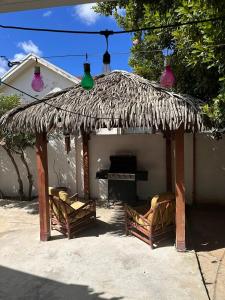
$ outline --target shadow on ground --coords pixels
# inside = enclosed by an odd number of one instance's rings
[[[225,206],[204,206],[202,207],[196,207],[188,209],[188,220],[187,224],[188,228],[188,239],[189,243],[188,244],[190,249],[194,249],[196,251],[206,251],[206,252],[215,250],[225,248],[225,237],[224,233],[225,223]]]
[[[102,210],[101,211],[101,215],[97,217],[96,223],[92,223],[94,224],[92,226],[87,228],[76,236],[76,238],[88,237],[92,236],[94,237],[98,237],[105,234],[115,235],[120,236],[124,236],[125,234],[125,224],[124,211],[122,206],[116,206],[116,207],[108,209],[104,209],[108,216],[110,214],[110,218],[104,216],[104,214]],[[51,239],[52,240],[59,239],[63,237],[62,235],[56,235],[58,236],[53,235]],[[98,214],[98,206],[97,208],[97,216]]]
[[[94,237],[98,237],[102,235],[109,234],[107,235],[125,236],[125,223],[124,210],[122,205],[120,206],[114,206],[116,207],[110,209],[106,209],[107,212],[111,214],[111,216],[109,220],[105,221],[102,215],[100,216],[102,217],[97,217],[96,223],[91,227],[87,228],[76,236],[76,239],[93,236]],[[174,246],[175,242],[175,235],[176,234],[172,233],[167,235],[164,238],[159,241],[156,240],[155,247],[159,247],[161,248],[163,247]],[[64,236],[60,234],[61,235],[53,235],[50,240],[53,240],[65,238]],[[137,242],[138,240],[135,236],[134,238],[135,238]],[[151,250],[151,248],[149,245],[149,249]]]
[[[100,203],[100,208],[97,203],[97,219],[95,224],[91,227],[87,228],[76,236],[76,238],[79,238],[91,236],[98,237],[105,234],[120,236],[125,236],[125,220],[123,204],[118,203],[113,205],[109,208],[104,208]],[[28,201],[10,200],[0,200],[0,207],[7,209],[17,208],[25,210],[26,213],[31,214],[38,214],[38,204],[37,199],[29,202]],[[173,246],[175,241],[175,237],[170,235],[167,237],[155,246],[159,247],[164,247]],[[57,234],[56,232],[52,235],[51,240],[55,240],[65,238],[62,234]],[[101,209],[101,214],[102,215],[98,216],[98,209]]]
[[[37,199],[30,201],[13,200],[9,200],[1,199],[0,202],[0,207],[2,207],[6,209],[15,208],[23,209],[26,210],[27,213],[32,214],[38,214],[39,212],[38,208],[38,204]]]
[[[187,227],[188,231],[189,249],[195,249],[202,275],[206,288],[208,294],[208,298],[213,299],[224,299],[225,289],[225,237],[224,233],[225,223],[225,206],[215,206],[209,205],[207,206],[202,206],[190,208],[188,210],[188,218]]]
[[[122,205],[116,205],[109,208],[105,208],[105,213],[107,214],[107,218],[103,216],[97,217],[96,224],[93,224],[93,227],[88,228],[79,234],[76,238],[87,236],[99,236],[107,233],[121,236],[124,235],[125,230],[124,217],[124,210]],[[25,210],[26,213],[31,214],[39,214],[38,208],[38,204],[37,199],[31,201],[9,200],[3,200],[3,198],[0,202],[0,207],[3,207],[5,209],[9,209],[16,208]],[[53,235],[52,240],[60,239],[64,236],[60,235]],[[97,215],[98,213],[98,206],[97,205]],[[102,208],[102,206],[99,207]],[[102,209],[101,212],[102,214]]]
[[[123,299],[123,297],[104,298],[104,292],[95,292],[91,287],[84,285],[67,284],[45,278],[36,276],[26,273],[4,267],[0,267],[0,299],[3,300],[31,300],[29,299],[36,300],[42,299],[55,300],[67,299],[82,300],[90,299],[101,300],[107,299],[116,300]]]

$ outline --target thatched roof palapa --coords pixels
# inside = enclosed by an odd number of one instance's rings
[[[204,129],[202,118],[200,112],[200,102],[189,96],[176,94],[162,88],[158,85],[147,80],[137,75],[123,71],[114,71],[106,75],[101,75],[95,78],[95,87],[90,91],[86,91],[78,84],[71,88],[49,95],[43,99],[24,105],[18,107],[5,114],[0,121],[2,125],[14,131],[38,132],[45,131],[49,132],[55,129],[59,126],[59,117],[61,118],[63,126],[63,130],[74,132],[82,128],[87,131],[89,131],[99,128],[104,128],[123,127],[121,128],[136,127],[153,128],[157,130],[177,130],[182,123],[185,130],[196,130],[200,131]]]

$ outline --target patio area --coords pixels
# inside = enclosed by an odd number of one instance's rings
[[[113,71],[103,75],[95,76],[95,88],[87,93],[79,84],[67,89],[50,94],[43,98],[24,105],[19,106],[5,114],[0,121],[2,127],[14,132],[21,131],[35,134],[36,138],[37,182],[40,213],[40,241],[47,241],[51,239],[50,224],[49,196],[48,191],[49,186],[48,143],[49,133],[60,132],[64,134],[66,153],[70,150],[71,136],[82,137],[82,167],[81,171],[83,184],[81,193],[86,201],[91,198],[90,171],[92,167],[90,163],[91,154],[89,150],[91,134],[97,130],[107,128],[108,130],[116,128],[125,129],[146,128],[154,134],[161,132],[165,138],[165,154],[163,158],[165,162],[166,182],[162,190],[156,193],[175,191],[176,204],[176,239],[175,244],[178,251],[186,251],[185,212],[185,175],[184,136],[185,132],[192,132],[194,137],[194,133],[204,131],[205,127],[200,110],[200,101],[190,96],[173,93],[135,74],[124,71]],[[193,158],[193,170],[195,170],[195,162]],[[135,172],[133,180],[137,180]],[[174,164],[174,171],[171,165]]]
[[[190,244],[195,250],[197,254],[201,268],[201,271],[204,278],[210,299],[223,299],[225,291],[225,237],[222,230],[225,226],[225,207],[217,205],[205,205],[203,206],[195,207],[190,210],[189,215],[189,219],[190,221],[188,225],[189,228]]]
[[[153,250],[147,245],[134,237],[124,235],[123,211],[119,205],[111,209],[97,207],[97,226],[86,230],[77,238],[69,240],[57,233],[53,233],[53,239],[47,243],[39,242],[39,227],[38,206],[36,201],[29,202],[23,202],[4,200],[0,200],[0,241],[1,245],[0,252],[0,282],[1,290],[0,299],[50,299],[115,299],[147,299],[161,300],[170,299],[178,299],[187,300],[191,299],[206,300],[207,296],[202,281],[194,252],[180,253],[176,251],[174,245],[169,241],[160,247]]]

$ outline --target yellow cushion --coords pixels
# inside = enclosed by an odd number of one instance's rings
[[[155,195],[151,200],[151,209],[154,209],[158,203],[168,200],[172,200],[175,199],[175,195],[172,193],[163,193],[161,194]]]
[[[80,201],[76,201],[69,206],[73,207],[75,210],[78,209],[84,205],[85,203]]]
[[[49,187],[49,193],[50,195],[54,195],[57,199],[62,201],[68,204],[69,205],[63,206],[56,202],[56,206],[53,201],[52,204],[52,209],[54,213],[57,218],[62,219],[59,221],[63,222],[62,217],[65,218],[66,214],[67,214],[70,219],[70,223],[71,221],[72,223],[90,213],[90,205],[86,207],[82,210],[76,213],[74,212],[81,207],[86,203],[81,201],[76,201],[71,204],[71,198],[70,198],[68,193],[57,188]]]
[[[53,187],[49,187],[48,190],[49,195],[58,197],[59,193],[59,190],[58,189]]]
[[[138,224],[141,225],[147,229],[149,229],[150,225],[149,225],[147,220],[146,222],[140,217],[140,213],[135,210],[129,206],[127,206],[127,210],[128,210],[130,215],[131,215],[133,220]],[[141,211],[142,209],[143,211],[143,207],[137,207],[136,209]]]
[[[155,195],[152,199],[151,204],[151,208],[152,210],[156,209],[157,205],[161,202],[169,200],[174,200],[174,201],[160,205],[155,212],[150,213],[147,218],[149,222],[153,225],[161,225],[166,226],[171,224],[174,223],[175,217],[175,206],[176,208],[175,202],[175,198],[174,194],[170,193],[162,193],[164,194]]]
[[[59,197],[61,200],[66,202],[66,203],[70,205],[71,203],[70,198],[68,193],[64,191],[59,191],[58,196],[59,194]]]
[[[90,213],[90,211],[83,209],[85,210],[82,210],[77,213],[75,213],[77,214],[73,216],[73,220],[71,217],[70,222],[72,223],[78,220],[79,219],[83,218],[85,216]]]

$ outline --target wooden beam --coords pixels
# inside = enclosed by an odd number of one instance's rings
[[[36,136],[36,153],[37,165],[37,169],[38,175],[37,173],[38,191],[39,207],[40,229],[40,240],[42,241],[46,241],[50,239],[50,223],[49,210],[48,187],[48,171],[47,148],[47,137],[46,133],[37,133]]]
[[[89,144],[88,146],[89,138],[89,134],[88,134],[84,132],[82,134],[83,153],[83,173],[84,191],[84,196],[87,201],[90,197],[90,190],[89,173]]]
[[[185,251],[186,249],[185,230],[185,197],[184,174],[184,132],[183,127],[181,127],[176,131],[175,136],[175,179],[176,201],[176,247],[178,251]]]
[[[172,193],[172,164],[171,147],[171,137],[170,133],[167,133],[166,136],[166,179],[167,191],[171,191]]]
[[[37,1],[25,0],[1,0],[0,7],[0,12],[9,12],[29,10],[44,8],[54,7],[59,6],[74,5],[88,3],[102,2],[111,1],[109,0],[41,0]]]

